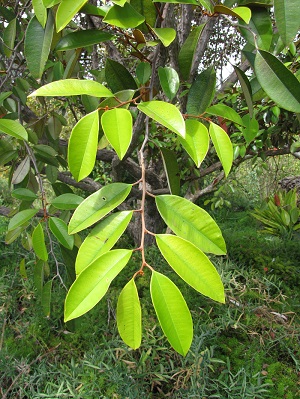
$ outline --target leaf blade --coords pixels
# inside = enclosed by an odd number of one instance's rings
[[[219,126],[211,122],[210,124],[209,133],[215,148],[218,156],[221,162],[226,176],[228,175],[231,169],[233,161],[233,147],[227,133]]]

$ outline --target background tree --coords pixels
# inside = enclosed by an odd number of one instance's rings
[[[52,283],[56,277],[65,287],[73,283],[66,298],[65,321],[84,314],[104,296],[111,282],[129,261],[133,251],[141,252],[141,266],[120,294],[117,312],[118,327],[123,340],[133,348],[139,347],[141,339],[141,312],[135,279],[151,270],[150,288],[153,304],[164,333],[176,351],[186,354],[192,339],[192,319],[179,289],[165,276],[156,272],[145,258],[145,245],[155,240],[162,254],[174,270],[197,291],[219,302],[224,302],[224,290],[219,276],[204,252],[222,255],[227,250],[218,226],[204,210],[193,204],[202,196],[213,191],[221,180],[246,159],[293,153],[297,156],[300,103],[298,36],[300,14],[296,0],[225,1],[214,4],[206,0],[173,1],[157,3],[149,0],[115,1],[106,5],[96,1],[39,0],[30,2],[12,2],[0,7],[2,29],[1,44],[1,79],[0,162],[7,174],[13,197],[17,200],[11,215],[6,241],[10,243],[20,236],[36,255],[35,271],[37,286],[46,314],[49,314]],[[111,250],[128,226],[135,241],[136,248]],[[54,249],[55,241],[60,244],[68,279]],[[230,61],[238,64],[224,82],[223,68]],[[99,222],[82,243],[79,233]],[[175,235],[161,234],[164,222]]]

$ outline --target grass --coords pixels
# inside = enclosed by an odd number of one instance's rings
[[[64,325],[62,315],[65,292],[59,284],[54,284],[50,318],[44,317],[33,283],[32,270],[27,269],[28,279],[20,278],[19,263],[25,252],[16,242],[7,248],[3,243],[5,222],[0,222],[0,253],[1,258],[0,281],[0,318],[2,327],[0,341],[0,395],[5,399],[70,398],[83,399],[120,398],[155,398],[288,399],[300,398],[299,374],[300,370],[300,331],[299,310],[300,300],[298,280],[296,276],[299,271],[299,249],[295,243],[284,244],[270,240],[258,234],[256,225],[245,212],[233,214],[222,212],[216,214],[227,241],[229,256],[213,259],[222,277],[226,291],[226,305],[219,305],[196,293],[180,280],[162,260],[155,248],[149,248],[148,255],[159,270],[163,270],[181,289],[191,310],[194,322],[194,338],[191,349],[184,359],[172,350],[161,332],[151,305],[148,286],[149,280],[147,273],[137,281],[143,309],[143,342],[138,350],[130,350],[121,340],[117,332],[115,318],[116,301],[121,288],[127,280],[126,268],[118,277],[105,297],[93,310],[79,319]],[[265,266],[268,259],[275,256],[277,267]],[[136,258],[128,268],[136,269]]]

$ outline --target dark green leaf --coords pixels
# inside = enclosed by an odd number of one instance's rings
[[[116,92],[129,89],[133,89],[134,90],[138,88],[134,79],[127,69],[121,64],[111,59],[107,58],[105,65],[105,76],[108,86],[113,90],[111,91]]]
[[[199,115],[203,114],[211,103],[213,99],[215,91],[216,79],[216,74],[212,66],[208,68],[197,76],[190,89],[188,94],[187,107],[187,113],[191,115]]]
[[[180,174],[179,167],[177,162],[177,158],[176,153],[172,151],[165,148],[161,148],[161,151],[163,160],[164,168],[166,173],[169,189],[172,195],[179,195],[180,193]]]
[[[34,251],[38,258],[44,261],[48,261],[48,253],[45,242],[44,232],[41,223],[39,223],[35,228],[32,235],[32,243]]]
[[[141,24],[145,21],[145,17],[136,11],[129,3],[125,3],[123,7],[116,5],[112,6],[102,21],[111,25],[126,29],[131,28],[135,28]]]
[[[278,31],[285,46],[288,46],[293,40],[295,36],[299,33],[300,25],[300,9],[298,0],[274,0],[274,9],[276,24]]]
[[[169,67],[159,67],[158,72],[160,83],[164,92],[165,95],[171,100],[174,98],[179,88],[179,78],[177,73],[173,68]]]
[[[14,230],[21,226],[22,226],[28,222],[33,216],[35,216],[38,211],[37,209],[27,209],[20,212],[19,212],[11,218],[8,227],[8,231]]]
[[[80,48],[85,47],[96,44],[113,39],[114,37],[112,34],[94,29],[89,29],[85,30],[82,30],[70,33],[66,35],[60,40],[56,46],[56,51],[63,51],[67,50]]]

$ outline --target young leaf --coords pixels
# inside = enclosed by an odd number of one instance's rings
[[[207,153],[209,148],[209,136],[207,128],[203,124],[196,120],[189,119],[185,121],[186,127],[186,134],[185,139],[179,137],[179,141],[195,163],[198,168],[199,168]]]
[[[94,307],[102,298],[106,293],[112,281],[126,265],[131,257],[132,250],[118,249],[105,253],[86,268],[81,273],[70,288],[65,301],[65,309],[64,316],[65,322],[78,317],[84,314]]]
[[[205,112],[208,107],[211,103],[213,99],[215,91],[216,79],[216,74],[213,67],[209,67],[209,68],[200,73],[196,78],[191,87],[188,94],[187,107],[187,113],[191,115],[200,115]]]
[[[48,252],[45,244],[45,240],[43,228],[40,222],[35,228],[32,235],[32,244],[34,251],[38,258],[44,261],[48,261]]]
[[[19,188],[12,191],[11,194],[12,197],[18,199],[25,201],[32,201],[38,198],[38,196],[32,191],[28,189],[24,188]]]
[[[231,8],[226,7],[223,5],[216,5],[214,8],[214,12],[218,13],[232,16],[242,20],[247,24],[249,24],[251,17],[251,9],[247,7],[236,7],[231,9]]]
[[[105,17],[104,16],[103,22],[107,23],[111,25],[126,29],[130,28],[134,28],[136,27],[145,21],[145,17],[137,12],[130,4],[126,2],[123,7],[116,5],[112,6],[109,10]]]
[[[158,72],[160,83],[164,92],[165,95],[171,100],[174,98],[179,88],[179,78],[177,72],[173,68],[169,67],[159,67]]]
[[[169,264],[173,269],[183,280],[197,291],[206,296],[218,302],[225,303],[224,288],[220,276],[212,263],[204,253],[190,242],[174,235],[160,234],[156,236],[156,241],[160,251]]]
[[[219,227],[209,214],[204,210],[186,199],[172,195],[161,195],[156,197],[156,203],[158,210],[165,222],[175,234],[185,239],[187,239],[204,252],[212,253],[218,255],[222,255],[226,254],[226,245]]]
[[[119,159],[123,159],[126,153],[131,141],[132,137],[132,115],[128,110],[119,108],[115,108],[107,111],[102,114],[101,120],[101,124],[106,137],[118,155]]]
[[[76,14],[83,6],[87,1],[88,0],[63,0],[59,5],[59,6],[56,13],[56,28],[57,32],[61,31],[72,19]]]
[[[150,291],[153,305],[160,324],[164,333],[172,347],[180,354],[185,357],[190,347],[193,337],[193,324],[191,315],[186,303],[180,291],[174,283],[167,277],[153,270],[150,285]]]
[[[55,81],[45,85],[41,87],[29,95],[28,97],[39,96],[48,96],[52,97],[57,96],[66,96],[81,95],[85,94],[97,97],[112,97],[114,96],[111,91],[101,84],[95,81],[90,80],[68,79],[63,80]]]
[[[72,250],[72,249],[74,245],[74,235],[70,236],[68,233],[68,229],[67,225],[63,220],[56,217],[51,217],[49,220],[49,227],[54,236],[56,237],[60,244],[67,248],[67,249]]]
[[[113,35],[107,32],[100,31],[95,29],[88,29],[84,30],[81,30],[70,33],[62,37],[58,43],[55,48],[58,51],[62,51],[86,47],[92,45],[111,40],[115,37]]]
[[[5,119],[0,119],[0,132],[2,132],[18,139],[28,141],[28,136],[27,132],[23,126],[18,122],[13,120]]]
[[[180,50],[178,58],[180,72],[184,80],[188,80],[190,75],[191,68],[193,64],[194,55],[195,55],[199,40],[205,24],[202,24],[193,28],[193,29],[184,43]]]
[[[296,113],[300,113],[300,83],[293,73],[285,67],[283,63],[270,53],[260,50],[256,53],[254,69],[258,80],[261,86],[268,96],[282,108]]]
[[[90,226],[98,221],[123,202],[127,197],[131,191],[132,185],[123,183],[112,183],[103,187],[85,199],[76,209],[69,223],[69,234],[73,234],[82,230]]]
[[[213,143],[218,156],[221,162],[226,176],[229,174],[233,161],[233,147],[227,133],[219,126],[211,122],[210,124],[209,133]]]
[[[42,0],[32,0],[32,5],[34,10],[34,14],[35,14],[39,22],[44,29],[46,24],[47,18],[47,10],[45,6],[44,5]]]
[[[220,103],[212,106],[206,109],[206,113],[219,116],[227,120],[229,120],[239,125],[243,126],[243,122],[241,118],[237,112],[235,110],[224,104]]]
[[[156,35],[160,40],[164,46],[165,47],[167,47],[175,40],[176,36],[176,32],[174,29],[170,28],[151,28],[151,29]]]
[[[181,136],[185,138],[185,124],[182,115],[178,109],[174,105],[161,101],[157,101],[153,100],[148,102],[143,102],[138,105],[138,109],[148,116],[167,128]]]
[[[137,89],[137,85],[134,79],[128,70],[121,64],[111,59],[107,58],[105,65],[105,78],[109,87],[111,88],[113,92],[116,92],[131,89]]]
[[[14,230],[21,226],[22,226],[32,218],[38,211],[37,209],[26,209],[19,212],[11,218],[7,229],[9,231]]]
[[[83,201],[83,198],[79,196],[72,193],[68,193],[60,195],[54,199],[51,203],[55,208],[63,210],[71,210],[76,209],[79,204]]]
[[[73,129],[69,140],[68,151],[68,162],[70,170],[75,179],[79,181],[88,176],[91,172],[95,164],[97,150],[98,138],[99,122],[98,109],[80,119]]]
[[[51,294],[52,288],[52,284],[53,280],[49,280],[43,287],[42,290],[41,301],[43,312],[43,314],[47,317],[51,316],[50,315]]]
[[[121,292],[118,299],[117,308],[117,325],[119,333],[121,337],[126,344],[133,349],[138,349],[141,343],[142,331],[142,327],[141,308],[138,294],[134,279],[131,279],[126,285]]]
[[[151,65],[147,62],[142,62],[140,63],[139,63],[136,69],[136,74],[138,79],[141,84],[145,84],[149,79],[151,75]]]
[[[178,195],[180,194],[180,173],[176,155],[174,152],[165,148],[161,148],[161,152],[165,171],[166,173],[169,189],[171,193],[171,194]]]
[[[300,26],[300,9],[298,0],[274,0],[274,9],[276,24],[278,31],[283,42],[285,46],[288,46],[293,40],[299,30]]]
[[[253,110],[252,91],[251,86],[249,81],[245,73],[239,68],[235,66],[234,67],[235,71],[239,80],[248,108],[250,117],[252,118],[253,116]]]

